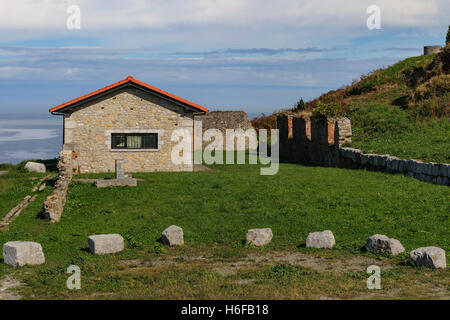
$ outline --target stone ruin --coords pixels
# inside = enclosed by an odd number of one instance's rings
[[[73,151],[69,150],[64,150],[59,153],[59,160],[58,165],[59,175],[54,187],[53,193],[47,197],[44,203],[44,211],[43,215],[44,219],[48,220],[53,223],[60,221],[66,200],[67,193],[70,182],[72,178],[73,172]]]
[[[439,53],[442,48],[442,46],[438,45],[433,45],[429,46],[424,46],[424,55],[433,54]]]
[[[348,118],[329,118],[325,121],[316,122],[307,117],[299,117],[286,116],[277,118],[277,126],[279,130],[280,148],[280,160],[284,161],[326,166],[337,166],[339,162],[339,148],[347,143],[351,143],[352,139],[351,123]]]
[[[202,130],[203,134],[209,129],[218,129],[222,134],[224,138],[223,141],[223,150],[227,150],[226,139],[226,130],[229,129],[235,130],[242,129],[244,133],[247,129],[253,129],[252,124],[247,114],[243,111],[211,111],[203,115],[197,115],[195,118],[196,121],[201,121]],[[234,147],[235,151],[243,148],[245,149],[249,147],[247,141],[244,146],[240,146],[237,141],[237,138],[235,138]],[[210,142],[206,141],[202,141],[204,150]]]
[[[404,160],[390,155],[366,154],[359,149],[349,148],[344,146],[352,141],[351,121],[347,118],[329,118],[325,121],[316,122],[306,117],[304,118],[288,116],[278,118],[277,123],[279,130],[280,161],[298,163],[356,169],[365,169],[369,170],[403,174],[423,181],[441,185],[450,185],[450,165],[443,163],[424,162],[417,160]]]

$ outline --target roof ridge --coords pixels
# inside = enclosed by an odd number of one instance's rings
[[[87,99],[96,95],[107,91],[124,84],[129,83],[133,83],[141,86],[150,90],[161,94],[169,98],[185,104],[193,108],[204,112],[208,112],[208,109],[190,101],[182,98],[160,89],[140,81],[130,75],[124,79],[105,87],[89,93],[54,107],[48,110],[52,113],[70,106],[76,103]]]

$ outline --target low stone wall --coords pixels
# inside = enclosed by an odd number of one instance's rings
[[[390,155],[368,154],[364,154],[360,149],[346,148],[341,148],[339,151],[340,158],[339,167],[356,168],[365,168],[370,170],[381,171],[391,173],[400,173],[420,180],[426,182],[430,182],[441,185],[449,185],[450,165],[431,162],[423,162],[419,160],[404,160]]]
[[[404,160],[390,155],[364,154],[361,150],[342,147],[352,141],[351,121],[347,118],[331,118],[321,122],[315,122],[308,118],[296,118],[291,116],[279,117],[277,122],[280,135],[280,161],[347,168],[364,169],[394,173],[400,173],[427,182],[443,185],[449,185],[450,165],[416,160]]]
[[[73,172],[73,159],[71,150],[64,150],[59,153],[59,160],[58,165],[59,175],[58,179],[55,184],[54,189],[52,194],[47,197],[44,203],[44,211],[43,218],[53,223],[59,222],[65,205],[68,187],[72,178]]]

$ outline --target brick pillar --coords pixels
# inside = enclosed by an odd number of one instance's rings
[[[328,122],[328,126],[327,130],[328,136],[328,144],[330,145],[334,144],[335,140],[335,123],[334,121],[332,122]]]
[[[292,116],[288,116],[288,138],[292,138],[293,136],[293,120]]]
[[[307,140],[311,141],[311,120],[309,119],[305,119],[305,128],[306,136]]]

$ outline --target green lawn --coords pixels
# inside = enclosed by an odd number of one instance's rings
[[[318,298],[323,295],[336,298],[383,297],[367,295],[364,282],[366,278],[365,269],[339,268],[337,263],[322,271],[292,262],[278,264],[271,256],[281,253],[286,257],[299,254],[306,259],[320,259],[345,262],[356,256],[362,259],[375,259],[373,255],[360,251],[367,237],[378,232],[400,240],[408,251],[421,246],[438,246],[450,252],[449,188],[421,182],[404,176],[362,171],[281,164],[279,173],[273,176],[260,176],[258,166],[242,165],[213,166],[213,171],[189,173],[140,173],[132,176],[146,180],[133,187],[98,189],[93,185],[76,182],[71,183],[65,209],[60,224],[51,224],[36,217],[42,208],[42,202],[52,190],[48,187],[38,197],[10,226],[9,230],[0,232],[0,243],[13,240],[33,240],[42,244],[47,260],[46,265],[16,269],[0,263],[0,277],[10,275],[25,283],[18,291],[26,298],[266,298]],[[385,272],[386,290],[393,290],[398,286],[402,288],[395,297],[422,298],[434,293],[423,286],[412,290],[408,283],[411,279],[438,288],[448,289],[450,282],[449,272],[415,268],[409,265],[406,254],[397,258],[385,257],[377,258],[380,264],[388,263],[390,271]],[[88,252],[87,237],[96,233],[120,233],[126,239],[126,250],[116,255],[94,256]],[[303,246],[308,232],[332,229],[338,245],[333,250],[312,250]],[[272,227],[274,239],[267,248],[257,249],[242,244],[248,228]],[[161,232],[172,223],[182,227],[185,235],[185,246],[178,248],[166,248],[158,242]],[[82,290],[70,291],[65,288],[66,269],[71,263],[82,267]],[[248,255],[270,256],[266,262],[262,261],[243,264]],[[218,271],[222,263],[235,271],[226,275]],[[0,177],[0,182],[9,177]]]
[[[26,196],[31,194],[31,189],[38,184],[39,178],[45,176],[45,174],[31,173],[26,173],[17,171],[13,169],[9,174],[0,176],[0,220],[13,208]]]

